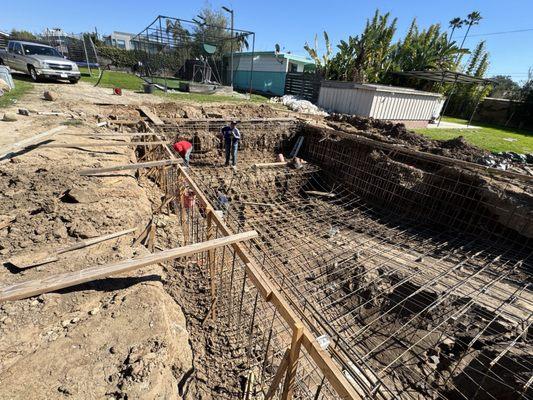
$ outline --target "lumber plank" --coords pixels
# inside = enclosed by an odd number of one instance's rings
[[[32,146],[49,139],[56,134],[61,131],[67,129],[67,126],[59,126],[46,131],[42,132],[34,136],[4,147],[0,151],[0,160],[14,153],[30,146]]]
[[[274,207],[275,205],[271,203],[264,203],[254,202],[242,201],[238,201],[238,203],[246,205],[259,206],[270,207]]]
[[[124,230],[108,234],[93,238],[80,241],[72,245],[60,248],[54,251],[40,251],[17,255],[9,259],[8,262],[20,269],[24,269],[53,262],[59,260],[58,255],[87,247],[109,240],[131,233],[137,230],[137,227]]]
[[[80,176],[85,176],[96,175],[111,172],[129,170],[135,170],[145,168],[150,168],[154,167],[171,165],[180,163],[180,160],[176,159],[166,159],[168,160],[155,161],[139,163],[134,163],[104,168],[100,168],[86,169],[79,171]]]
[[[336,196],[334,193],[318,191],[309,190],[311,191],[304,191],[306,194],[311,195],[327,197],[332,198]]]
[[[283,162],[279,162],[263,163],[259,163],[253,164],[253,167],[256,168],[271,167],[286,166],[290,163],[284,161]]]
[[[134,258],[119,262],[102,266],[92,267],[77,271],[54,275],[44,278],[27,281],[0,288],[0,303],[11,300],[16,300],[38,295],[44,293],[69,287],[118,274],[132,271],[147,266],[181,257],[189,256],[194,254],[229,245],[257,237],[257,231],[250,231],[185,246],[162,251],[138,258]]]
[[[162,141],[156,141],[152,142],[106,142],[84,143],[53,143],[44,145],[39,147],[46,148],[69,148],[92,147],[114,147],[118,146],[122,147],[127,146],[147,146],[154,145],[167,144],[170,142]]]
[[[140,136],[138,137],[147,136],[156,136],[156,133],[144,132],[122,133],[116,132],[118,133],[101,133],[97,132],[93,133],[76,133],[66,132],[65,135],[73,136],[86,137],[94,137],[98,138],[103,137],[114,137],[118,138],[127,137],[133,137]]]
[[[164,122],[154,113],[146,107],[145,106],[141,106],[140,108],[139,106],[139,110],[147,116],[154,124],[155,125],[164,125]]]

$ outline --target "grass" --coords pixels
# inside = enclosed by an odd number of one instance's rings
[[[533,132],[511,128],[508,128],[485,124],[475,123],[474,125],[480,128],[450,129],[439,129],[435,128],[415,129],[416,132],[433,139],[446,140],[452,139],[462,135],[467,142],[493,152],[503,152],[512,151],[518,153],[533,153]],[[444,117],[442,121],[452,122],[466,125],[468,121],[460,119],[448,117]],[[514,139],[513,141],[503,140],[505,139]]]
[[[4,95],[0,97],[0,108],[4,108],[14,104],[14,100],[20,99],[21,97],[33,88],[33,84],[25,80],[17,78],[17,76],[13,76],[15,84],[15,88],[9,92],[4,93]]]
[[[141,90],[144,81],[135,75],[116,71],[109,71],[105,70],[99,86],[112,88],[117,87],[130,90],[137,91]],[[94,85],[98,80],[99,75],[98,70],[92,70],[93,74],[89,76],[88,69],[84,68],[80,68],[80,72],[82,73],[81,82],[87,82]]]
[[[205,103],[214,102],[248,102],[248,100],[239,97],[212,95],[197,93],[166,93],[156,89],[153,93],[158,96],[163,97],[171,101],[184,101]],[[99,86],[106,87],[118,87],[125,89],[136,91],[140,91],[145,82],[135,75],[127,73],[115,71],[105,71]],[[94,85],[98,80],[98,73],[96,69],[91,77],[86,68],[79,68],[82,73],[81,81],[90,83]],[[265,103],[269,100],[268,97],[252,94],[250,101],[253,103]],[[172,83],[179,86],[179,80],[171,79]],[[155,80],[164,83],[164,79],[158,78]]]

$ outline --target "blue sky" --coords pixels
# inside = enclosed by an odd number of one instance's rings
[[[378,8],[382,11],[389,11],[398,18],[398,35],[403,35],[414,16],[422,27],[438,21],[447,27],[449,20],[457,16],[464,17],[473,10],[479,11],[483,17],[479,26],[472,27],[472,35],[533,28],[533,0],[481,1],[450,0],[444,1],[420,0],[343,1],[339,0],[308,0],[304,1],[271,0],[265,1],[241,0],[213,1],[208,3],[215,8],[225,5],[235,10],[235,27],[255,31],[257,35],[256,50],[273,50],[276,42],[286,49],[298,54],[306,54],[302,47],[307,40],[312,43],[315,34],[327,30],[334,45],[341,39],[361,32],[367,19]],[[0,29],[8,30],[15,28],[39,32],[48,27],[60,27],[69,33],[93,30],[96,25],[100,33],[109,33],[115,30],[138,33],[158,14],[191,19],[206,5],[206,1],[154,0],[105,1],[99,0],[82,1],[62,0],[3,1]],[[533,67],[533,30],[527,32],[497,35],[473,36],[467,40],[467,45],[474,46],[479,40],[486,39],[491,57],[490,75],[497,74],[511,75],[517,81],[526,79],[528,68]]]

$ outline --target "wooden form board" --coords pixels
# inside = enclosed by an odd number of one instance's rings
[[[118,142],[115,141],[111,142],[75,143],[53,143],[44,145],[39,147],[46,148],[69,148],[92,147],[110,147],[141,146],[146,146],[168,144],[169,142],[164,141],[142,142]]]
[[[34,266],[46,264],[52,262],[57,261],[59,255],[68,252],[73,251],[87,247],[131,233],[137,230],[137,227],[128,229],[80,241],[74,244],[54,250],[36,251],[35,250],[30,253],[23,253],[10,258],[8,261],[20,269],[30,268]]]
[[[66,132],[65,135],[73,136],[88,137],[104,137],[111,138],[115,137],[118,139],[125,137],[134,137],[139,136],[137,137],[150,136],[158,136],[154,133],[144,132],[122,133],[101,133],[97,132],[91,133],[74,133]]]
[[[16,300],[25,298],[56,290],[77,285],[98,279],[135,270],[147,266],[181,257],[189,256],[198,253],[214,249],[257,237],[257,231],[249,231],[241,233],[190,245],[171,249],[148,255],[143,257],[130,259],[107,265],[88,268],[78,271],[54,275],[39,279],[22,282],[9,286],[0,288],[0,303],[10,300]]]
[[[156,126],[163,125],[164,125],[164,122],[154,113],[151,110],[144,106],[140,107],[139,106],[139,110],[145,114]]]
[[[33,145],[35,145],[39,143],[49,139],[56,134],[61,131],[67,129],[67,126],[59,126],[49,130],[10,145],[8,145],[0,149],[0,159],[1,159],[11,154]]]
[[[170,159],[166,160],[156,161],[140,163],[135,163],[123,165],[119,165],[111,167],[105,168],[98,168],[81,170],[79,173],[80,175],[85,176],[95,175],[118,171],[129,170],[135,170],[145,168],[149,168],[161,166],[166,166],[180,163],[180,159]]]

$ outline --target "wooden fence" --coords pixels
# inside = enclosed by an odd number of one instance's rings
[[[285,94],[291,94],[310,101],[316,103],[319,93],[322,79],[320,75],[313,73],[293,72],[291,73],[287,73],[285,84]]]

